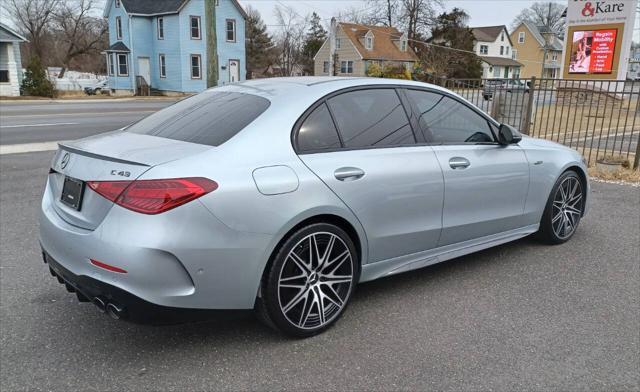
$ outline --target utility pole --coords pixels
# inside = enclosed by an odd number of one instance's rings
[[[548,35],[551,31],[550,21],[551,15],[551,9],[553,3],[549,2],[548,7],[548,12],[547,19],[545,25],[545,29],[548,31],[542,32],[543,40],[544,40],[543,55],[541,75],[541,78],[544,79],[544,74],[548,49],[549,40]]]
[[[335,16],[331,20],[329,35],[329,46],[330,50],[329,59],[329,76],[334,76],[335,74],[334,65],[335,67],[334,60],[336,49],[336,40],[337,22]]]
[[[216,11],[215,0],[205,0],[205,22],[207,38],[206,52],[207,54],[207,64],[206,68],[207,72],[207,88],[214,87],[218,85],[218,57],[217,46],[216,23]]]

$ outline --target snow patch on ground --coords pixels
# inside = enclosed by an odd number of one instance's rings
[[[620,180],[610,180],[602,179],[595,177],[590,177],[590,180],[594,182],[605,183],[612,184],[629,186],[634,187],[640,187],[640,182],[631,182]]]

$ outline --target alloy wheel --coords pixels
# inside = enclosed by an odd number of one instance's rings
[[[315,329],[328,324],[339,315],[346,304],[353,282],[354,272],[352,255],[350,249],[341,238],[335,234],[327,232],[318,232],[309,235],[300,240],[288,254],[279,273],[278,284],[278,299],[281,312],[290,323],[301,329]]]
[[[582,212],[582,201],[583,197],[582,190],[582,186],[578,178],[571,176],[564,179],[558,188],[554,197],[552,208],[552,218],[551,225],[555,235],[562,240],[569,238],[574,232],[580,220]]]

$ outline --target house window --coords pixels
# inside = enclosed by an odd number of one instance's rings
[[[513,49],[512,54],[512,59],[516,60],[517,58],[517,51],[518,53],[517,49]]]
[[[506,47],[506,53],[505,51],[506,55],[509,55],[510,51],[510,47],[506,46],[505,49]]]
[[[121,4],[121,0],[115,0],[115,6],[116,8],[120,8]]]
[[[160,54],[159,57],[159,70],[160,78],[166,78],[166,59],[165,54]]]
[[[552,55],[552,61],[557,61],[558,57],[558,53],[557,52],[553,52]]]
[[[108,72],[109,76],[114,76],[115,70],[115,66],[112,53],[108,53],[107,56],[107,62]]]
[[[119,15],[116,19],[115,24],[116,22],[116,36],[117,40],[122,40],[123,35],[122,30],[122,23],[121,18]]]
[[[372,50],[373,48],[373,38],[371,37],[365,37],[365,46],[367,50]]]
[[[501,35],[501,41],[504,42],[504,31]]]
[[[0,70],[0,83],[8,83],[10,82],[9,71],[7,70]]]
[[[197,54],[192,54],[190,59],[191,63],[191,78],[194,79],[202,79],[201,72],[201,55]]]
[[[500,55],[504,55],[504,46],[500,46]]]
[[[493,68],[493,76],[498,78],[500,77],[500,73],[501,71],[500,67],[497,66]]]
[[[340,72],[344,74],[352,74],[353,72],[353,61],[341,61],[341,68]]]
[[[518,67],[519,68],[514,68],[513,71],[513,78],[516,79],[520,79],[520,68]]]
[[[323,64],[323,73],[328,74],[329,72],[329,61],[324,61]]]
[[[488,45],[480,45],[480,54],[483,55],[487,55],[488,53]]]
[[[129,75],[128,68],[128,56],[125,54],[119,54],[117,55],[118,61],[118,76],[127,76]]]
[[[164,38],[164,19],[163,17],[159,17],[157,20],[157,28],[158,38],[159,40],[163,40]]]
[[[400,43],[400,49],[402,52],[406,52],[407,48],[407,42],[406,40],[402,40]]]
[[[200,18],[199,16],[190,16],[190,31],[191,39],[195,39],[197,40],[201,39]]]
[[[336,38],[335,43],[335,45],[336,49],[340,49],[341,47],[341,40],[340,38]]]
[[[525,32],[519,32],[518,37],[518,42],[520,43],[524,43],[525,41]]]
[[[229,42],[236,42],[236,23],[235,19],[227,19],[226,22],[226,41]]]

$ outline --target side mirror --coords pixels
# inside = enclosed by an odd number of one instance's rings
[[[522,136],[518,130],[511,126],[506,124],[501,124],[498,133],[498,138],[499,143],[503,145],[516,144],[522,140]]]

